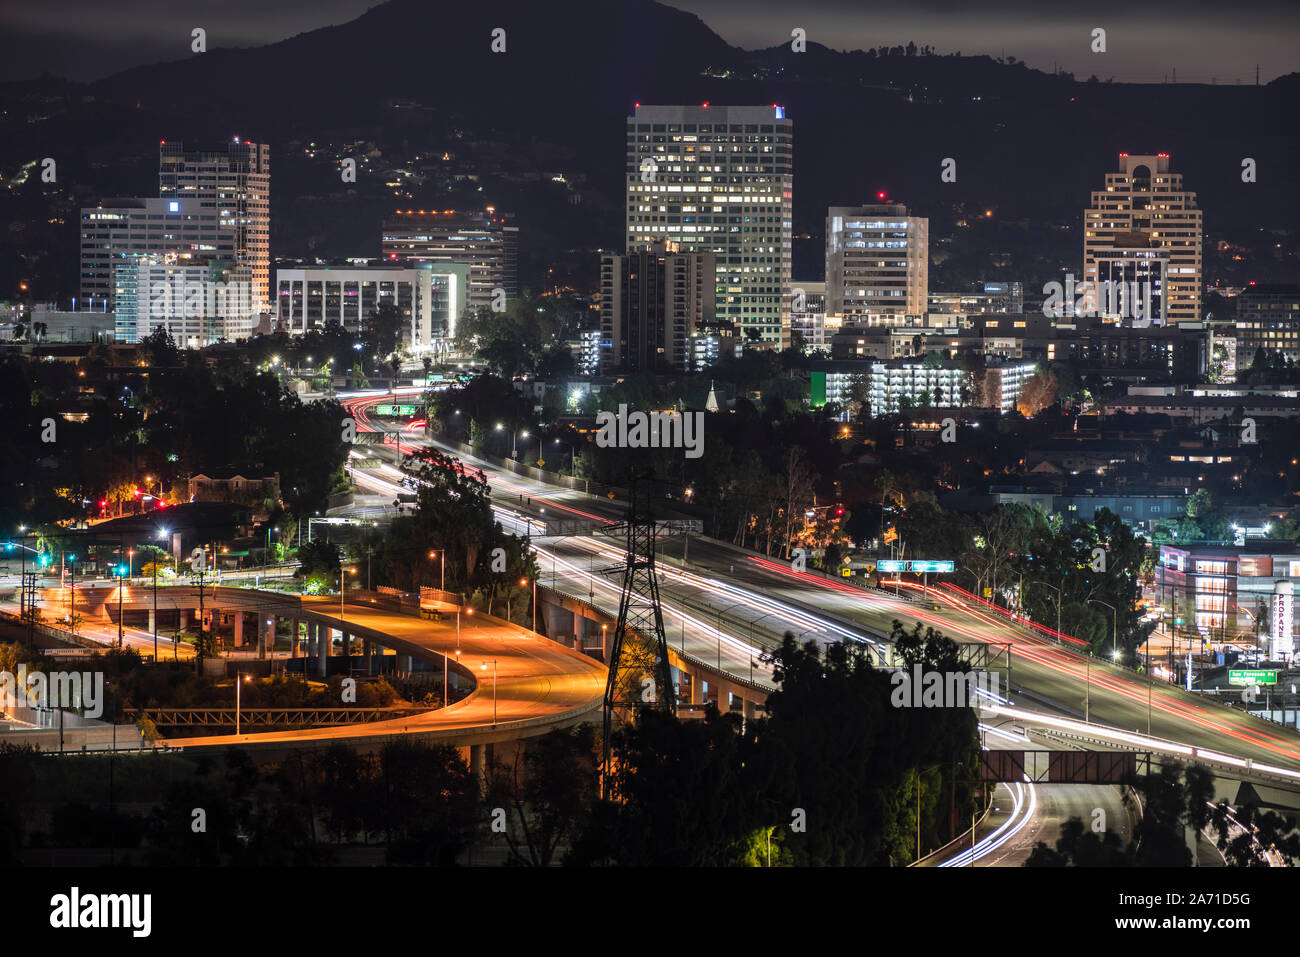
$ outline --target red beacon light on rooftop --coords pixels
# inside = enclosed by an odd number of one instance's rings
[[[877,193],[877,198],[881,200],[885,200],[887,195],[885,191],[882,190]]]

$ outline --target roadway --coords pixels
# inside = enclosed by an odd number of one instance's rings
[[[254,751],[282,751],[309,745],[320,746],[345,740],[355,744],[387,738],[397,734],[418,734],[433,742],[463,746],[512,740],[546,732],[592,715],[602,706],[606,672],[601,663],[516,626],[478,616],[462,618],[459,635],[454,615],[436,622],[358,602],[346,602],[340,617],[338,598],[304,596],[301,600],[301,617],[356,634],[368,634],[398,652],[432,660],[446,656],[475,678],[475,689],[465,698],[449,706],[411,717],[360,725],[277,732],[168,739],[167,746],[188,750],[236,744]]]
[[[959,641],[1011,646],[1011,698],[1024,704],[1120,729],[1148,732],[1153,736],[1300,770],[1300,735],[1160,681],[1152,681],[1008,620],[1005,613],[958,591],[935,587],[921,597],[919,584],[900,584],[902,594],[929,600],[924,604],[792,568],[790,564],[697,536],[661,542],[659,572],[670,642],[696,657],[720,659],[723,671],[748,678],[754,657],[786,631],[823,643],[849,637],[878,643],[897,618],[910,628],[917,620]],[[618,538],[589,535],[536,541],[544,585],[549,571],[556,588],[616,612]],[[545,509],[571,517],[609,522],[621,519],[623,506],[508,472],[480,459],[452,452],[488,476],[499,515],[543,518]],[[414,437],[387,451],[388,456],[415,450]],[[384,469],[397,470],[389,464],[367,480],[388,481]],[[689,549],[689,562],[681,569],[683,553]]]

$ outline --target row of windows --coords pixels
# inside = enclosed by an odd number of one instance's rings
[[[663,124],[627,123],[629,134],[634,132],[649,133],[653,132],[666,133],[772,133],[777,131],[773,124],[695,124]],[[789,129],[783,127],[783,132]]]

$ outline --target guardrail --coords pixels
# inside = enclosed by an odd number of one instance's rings
[[[134,723],[146,717],[159,727],[236,727],[236,714],[242,726],[280,725],[285,726],[332,726],[375,722],[427,713],[430,709],[406,707],[377,707],[373,708],[251,708],[231,709],[187,709],[163,708],[124,709],[123,714]]]

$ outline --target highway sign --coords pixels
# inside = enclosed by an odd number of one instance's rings
[[[1275,685],[1277,681],[1277,670],[1229,669],[1229,685]]]
[[[917,574],[927,573],[951,573],[955,566],[953,561],[924,560],[881,560],[877,561],[877,571],[890,573],[909,572]]]
[[[414,405],[388,405],[380,404],[375,406],[375,414],[381,416],[407,416],[414,415],[419,407]]]
[[[908,562],[909,570],[915,573],[952,573],[956,567],[954,561],[934,560],[915,560]]]

